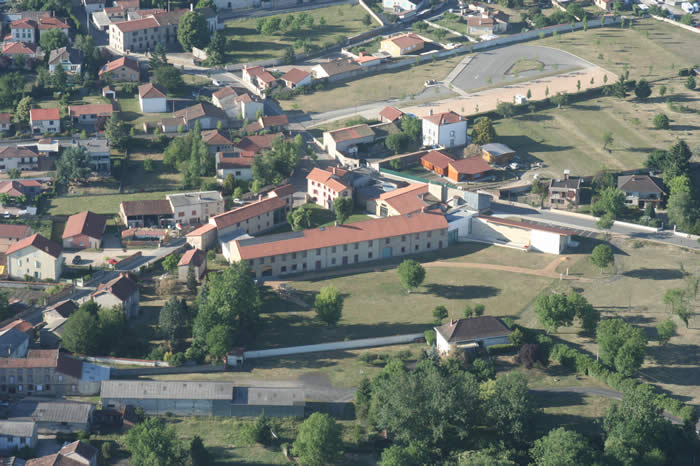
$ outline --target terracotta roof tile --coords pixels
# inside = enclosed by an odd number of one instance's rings
[[[202,235],[208,232],[216,229],[216,226],[210,223],[207,223],[192,231],[186,234],[186,237],[197,237]]]
[[[123,201],[121,205],[124,212],[127,217],[132,216],[155,215],[165,215],[173,213],[169,200],[142,200],[140,201]]]
[[[329,171],[314,167],[311,172],[307,175],[307,179],[323,184],[336,192],[341,192],[344,190],[349,188],[350,186],[340,179],[348,172],[346,170],[340,169],[335,169],[335,171]]]
[[[201,133],[202,140],[209,145],[233,145],[234,143],[220,132],[218,129],[203,131]]]
[[[187,266],[191,265],[196,267],[200,266],[205,262],[206,256],[204,252],[199,249],[190,249],[184,253],[179,262],[177,266]]]
[[[337,143],[357,139],[369,137],[374,137],[375,135],[374,131],[366,123],[339,129],[328,132],[333,140]]]
[[[60,112],[58,108],[49,108],[47,109],[30,109],[30,120],[34,121],[60,120]]]
[[[491,316],[482,316],[473,318],[454,320],[435,328],[445,339],[448,343],[455,342],[474,340],[492,337],[507,336],[512,332],[498,319]]]
[[[276,197],[271,197],[251,203],[246,205],[215,216],[210,218],[210,222],[216,225],[217,229],[222,229],[244,221],[248,219],[254,218],[281,208],[285,207],[286,203],[283,199]]]
[[[31,227],[27,225],[13,224],[0,224],[0,238],[23,238],[28,236],[31,232]]]
[[[469,158],[456,160],[449,163],[452,168],[460,174],[473,175],[488,172],[493,168],[480,156],[475,156]]]
[[[108,292],[110,293],[122,301],[126,301],[130,297],[136,292],[138,291],[138,284],[127,275],[122,273],[119,276],[108,282],[98,285],[97,290],[90,296],[96,296],[103,293]]]
[[[139,95],[142,99],[153,98],[166,98],[166,92],[158,86],[154,84],[149,82],[150,83],[143,84],[138,87]]]
[[[251,157],[255,156],[262,150],[272,147],[274,141],[283,136],[279,133],[264,135],[256,136],[248,136],[244,137],[234,146],[241,155]]]
[[[399,119],[405,114],[397,108],[391,106],[387,106],[379,114],[380,118],[386,119],[390,121],[394,121]]]
[[[411,47],[422,45],[424,44],[424,40],[417,35],[412,33],[409,33],[398,36],[385,39],[393,43],[401,49],[405,49]]]
[[[9,113],[0,113],[0,124],[7,124],[11,123],[11,121],[12,115]]]
[[[229,96],[237,96],[237,94],[235,90],[230,86],[227,86],[213,93],[212,96],[217,98],[218,99],[222,99]]]
[[[296,68],[291,68],[288,72],[281,76],[282,80],[297,84],[309,76],[311,76],[309,72]]]
[[[120,57],[105,64],[100,71],[99,75],[110,72],[122,67],[126,67],[138,72],[139,70],[138,62],[134,59],[130,57]]]
[[[451,111],[449,112],[440,113],[424,117],[423,119],[431,122],[439,126],[456,123],[462,121],[462,117],[454,112]]]
[[[394,209],[401,215],[417,212],[428,204],[421,198],[428,193],[428,184],[411,184],[407,186],[380,195],[379,199],[385,202]]]
[[[424,155],[420,160],[425,161],[430,164],[443,170],[447,170],[449,163],[455,160],[442,152],[434,150],[431,150],[428,154]]]
[[[101,215],[93,213],[89,211],[85,211],[80,213],[72,215],[67,219],[62,238],[65,239],[78,235],[86,235],[92,238],[101,239],[104,232],[106,221],[105,217]]]
[[[152,28],[157,28],[160,26],[157,20],[153,17],[149,17],[138,20],[126,21],[115,23],[113,23],[120,31],[124,33],[147,29]]]
[[[6,253],[8,256],[13,253],[31,246],[45,252],[53,257],[58,258],[62,251],[62,246],[38,234],[35,234],[31,236],[18,241],[10,246]]]
[[[114,111],[113,105],[111,104],[98,104],[76,105],[69,106],[69,112],[71,117],[78,117],[84,115],[88,115],[107,116],[111,115]]]
[[[32,44],[27,44],[20,42],[6,42],[2,50],[2,54],[7,55],[34,55],[37,49],[36,45]]]

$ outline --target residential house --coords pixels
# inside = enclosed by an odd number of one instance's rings
[[[8,250],[10,246],[19,241],[32,235],[33,233],[31,227],[27,225],[15,224],[0,224],[0,253],[4,254]]]
[[[39,433],[46,434],[50,433],[90,431],[95,405],[91,403],[68,401],[44,401],[40,398],[35,399],[24,399],[15,404],[9,410],[9,420],[35,421],[37,425]],[[37,380],[41,381],[43,377],[37,375]],[[74,461],[69,464],[80,464]]]
[[[483,159],[490,164],[505,165],[511,162],[515,156],[515,151],[506,145],[501,143],[489,143],[481,146]]]
[[[45,325],[40,330],[40,342],[42,347],[47,348],[58,348],[65,330],[65,324],[72,313],[78,309],[78,305],[72,300],[64,300],[58,302],[42,311],[42,318]]]
[[[382,0],[382,5],[384,10],[400,16],[406,17],[414,15],[417,13],[419,8],[421,8],[424,3],[423,0]]]
[[[382,57],[377,57],[370,55],[365,52],[360,52],[359,56],[355,57],[353,60],[363,68],[369,68],[381,64],[383,61]]]
[[[266,195],[268,198],[275,197],[282,199],[285,203],[286,207],[282,210],[285,215],[292,210],[293,204],[293,199],[296,189],[293,185],[288,183],[280,186],[275,187],[267,191],[263,190],[260,191],[260,195]]]
[[[21,239],[10,246],[6,253],[7,261],[7,272],[10,277],[20,279],[27,277],[43,281],[50,280],[58,280],[62,273],[64,262],[61,245],[50,240],[37,233],[29,237]]]
[[[251,121],[258,118],[258,115],[262,115],[264,112],[264,104],[247,93],[238,96],[234,98],[234,105],[238,106],[241,119]]]
[[[54,396],[67,394],[80,395],[94,394],[99,387],[83,376],[83,361],[71,357],[64,353],[60,353],[58,349],[48,350],[30,349],[24,358],[0,358],[0,391],[3,395],[26,396],[37,394]],[[11,410],[9,418],[22,417]]]
[[[251,158],[262,153],[265,149],[269,149],[278,138],[282,137],[282,135],[278,133],[275,134],[257,135],[243,137],[239,142],[234,145],[234,152],[238,153],[242,157],[249,157]]]
[[[375,133],[369,125],[363,123],[358,125],[331,131],[327,131],[323,133],[323,142],[324,148],[333,158],[338,158],[338,154],[351,156],[358,153],[360,145],[373,143],[376,137]]]
[[[425,211],[427,207],[438,201],[430,198],[428,190],[428,185],[423,183],[410,184],[402,188],[395,189],[391,191],[383,193],[376,199],[368,202],[368,210],[373,214],[382,217],[406,215],[418,212]]]
[[[467,30],[469,34],[476,35],[480,35],[493,34],[496,26],[496,21],[492,18],[488,16],[470,16],[466,18],[467,26]]]
[[[50,108],[46,109],[30,109],[30,125],[33,134],[56,133],[61,132],[60,116],[60,112],[58,108]]]
[[[210,218],[208,222],[216,227],[219,240],[237,231],[241,230],[249,235],[258,234],[274,228],[282,224],[286,223],[286,214],[288,206],[284,199],[275,196],[266,198],[238,207],[226,212]]]
[[[217,229],[215,225],[210,223],[208,223],[186,234],[186,240],[188,244],[197,249],[205,251],[215,245],[217,238]]]
[[[174,219],[173,210],[170,202],[167,200],[122,201],[120,204],[120,217],[124,225],[128,227],[146,227],[155,226],[160,227],[174,223]]]
[[[34,449],[38,443],[37,424],[32,421],[18,421],[2,420],[0,423],[0,451],[5,452],[12,452],[24,448]]]
[[[206,191],[204,192],[198,192],[171,194],[166,196],[172,208],[175,221],[182,225],[190,225],[203,223],[215,216],[224,212],[224,199],[219,191]]]
[[[329,209],[333,209],[333,203],[336,198],[343,197],[352,199],[352,186],[351,181],[352,175],[349,171],[336,167],[330,167],[326,170],[314,167],[307,176],[307,195],[310,200],[320,206]]]
[[[61,47],[50,52],[48,63],[50,73],[53,74],[59,66],[63,68],[66,73],[70,76],[76,75],[80,75],[81,73],[83,61],[82,53],[78,50],[70,47]]]
[[[320,63],[312,67],[311,71],[314,79],[326,79],[331,82],[338,81],[349,78],[364,71],[361,65],[354,60],[349,58],[338,58],[338,59]]]
[[[262,66],[249,67],[245,66],[242,71],[242,75],[243,81],[254,87],[259,94],[263,94],[277,85],[277,79]]]
[[[293,89],[304,86],[312,84],[312,73],[297,68],[293,68],[279,78],[285,83],[286,87]]]
[[[382,122],[387,123],[391,122],[400,121],[404,114],[404,113],[395,107],[387,106],[379,113],[379,117]]]
[[[447,177],[455,182],[472,181],[478,181],[485,177],[492,169],[491,166],[481,157],[476,156],[468,158],[456,160],[449,163]]]
[[[565,171],[563,179],[551,180],[548,191],[550,203],[553,208],[566,208],[578,206],[580,201],[582,178],[577,177],[573,178],[569,177],[568,171]]]
[[[120,273],[117,277],[106,283],[100,283],[95,291],[89,297],[97,304],[103,308],[108,309],[115,307],[119,307],[124,312],[126,319],[130,319],[138,314],[139,310],[140,295],[138,285],[128,274]]]
[[[225,86],[212,94],[212,103],[217,107],[223,110],[225,110],[233,106],[233,101],[239,94],[230,86]]]
[[[642,209],[648,204],[651,204],[654,208],[658,208],[662,201],[664,193],[663,186],[663,182],[658,178],[648,175],[628,175],[624,176],[618,176],[617,183],[618,187],[625,195],[625,205],[632,206]]]
[[[245,127],[248,134],[253,134],[262,131],[280,132],[286,130],[288,125],[288,119],[286,115],[282,114],[283,115],[260,116],[257,121]]]
[[[167,111],[167,97],[165,91],[158,86],[151,83],[141,84],[138,88],[140,109],[144,113],[163,113]]]
[[[42,187],[41,183],[35,180],[27,179],[14,179],[10,180],[0,181],[0,193],[5,194],[13,198],[25,196],[28,200],[32,199],[42,191]]]
[[[358,222],[348,225],[332,226],[246,239],[233,239],[225,247],[230,250],[229,262],[246,260],[256,278],[264,278],[309,271],[319,271],[334,267],[338,267],[381,259],[440,249],[447,246],[447,221],[442,214],[418,212],[414,214],[389,217]]]
[[[448,165],[455,160],[453,158],[443,152],[435,150],[432,150],[421,158],[421,165],[426,169],[434,172],[442,176],[448,176]]]
[[[106,104],[98,104],[76,105],[72,105],[68,107],[70,116],[74,126],[88,126],[103,129],[107,119],[114,113],[114,108],[112,103]]]
[[[600,8],[606,11],[612,11],[614,2],[613,0],[594,0],[594,4]]]
[[[433,114],[431,110],[429,115],[422,119],[422,137],[424,146],[441,146],[447,149],[466,145],[469,142],[467,134],[467,120],[461,116],[451,111],[437,114]]]
[[[14,60],[15,57],[20,56],[27,58],[38,58],[43,56],[41,49],[34,44],[19,42],[4,42],[2,50],[2,55]]]
[[[252,167],[255,157],[243,157],[237,152],[226,153],[222,152],[217,152],[215,156],[216,158],[216,175],[218,183],[223,183],[229,174],[231,175],[237,180],[249,181],[253,178]]]
[[[6,146],[0,148],[0,170],[4,171],[16,168],[23,170],[35,170],[39,168],[39,163],[40,155],[36,152],[26,147]]]
[[[141,52],[154,49],[158,42],[166,47],[177,42],[177,28],[180,18],[189,11],[185,9],[179,9],[164,13],[153,14],[141,19],[110,23],[109,28],[109,46],[120,53]]]
[[[49,455],[28,460],[24,466],[98,466],[97,456],[98,450],[85,441],[79,440],[64,446],[56,453]],[[94,414],[95,418],[97,414],[95,410]]]
[[[140,69],[137,61],[130,57],[120,57],[105,64],[99,71],[98,76],[102,79],[108,79],[113,82],[140,82]]]
[[[66,222],[62,238],[64,248],[82,249],[87,248],[95,249],[102,247],[102,239],[105,231],[106,219],[104,216],[89,211],[85,211],[80,213],[69,216]]]
[[[109,176],[111,172],[111,150],[109,144],[109,140],[105,138],[93,138],[85,140],[75,140],[73,146],[84,148],[86,149],[90,157],[90,164],[92,169],[96,174],[104,176]]]
[[[96,11],[103,10],[105,7],[105,0],[82,0],[82,3],[86,12],[88,16],[92,13]]]
[[[424,48],[425,44],[424,39],[413,33],[407,33],[385,39],[380,42],[380,51],[385,52],[394,57],[398,57],[408,55],[412,55],[418,52]]]
[[[34,44],[38,43],[37,30],[37,21],[30,19],[21,19],[10,22],[10,40],[14,42],[21,42],[27,44]]]
[[[187,282],[187,277],[190,267],[193,267],[194,275],[199,283],[206,272],[207,266],[206,254],[201,249],[193,248],[185,252],[182,256],[178,264],[178,280],[181,282]]]
[[[0,357],[5,358],[24,358],[27,354],[30,341],[30,337],[27,333],[16,328],[10,328],[1,332],[0,333]]]
[[[9,113],[0,113],[0,133],[7,133],[10,131],[12,123],[12,115]]]
[[[52,30],[57,29],[61,31],[69,38],[70,26],[66,22],[61,19],[51,16],[49,17],[42,17],[37,19],[37,25],[39,33],[39,41],[46,32]]]
[[[228,116],[220,109],[207,102],[202,102],[178,111],[174,113],[174,118],[180,120],[178,124],[182,124],[186,129],[193,129],[197,121],[199,121],[201,130],[216,129],[220,121],[224,126],[228,126]],[[163,126],[163,131],[168,132],[177,131],[177,125],[173,125],[174,122],[170,122],[167,126],[164,119]]]
[[[486,348],[490,346],[509,343],[509,336],[512,332],[500,319],[490,316],[482,316],[473,318],[453,320],[440,326],[434,327],[436,338],[436,347],[439,353],[444,356],[453,355],[459,350],[467,350],[479,348]]]
[[[201,132],[202,140],[208,145],[210,154],[215,154],[219,152],[233,152],[234,142],[224,135],[217,129],[213,130],[210,130]]]

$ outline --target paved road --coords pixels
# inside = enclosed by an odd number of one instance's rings
[[[518,216],[524,219],[542,223],[568,227],[580,231],[585,237],[589,232],[606,233],[597,227],[594,219],[569,215],[552,210],[540,210],[532,208],[528,208],[501,203],[492,203],[492,210],[496,216]],[[652,240],[676,246],[681,246],[693,249],[700,250],[700,243],[694,239],[675,235],[670,231],[654,232],[630,226],[614,225],[609,232],[634,238]]]

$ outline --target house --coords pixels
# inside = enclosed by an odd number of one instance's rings
[[[217,129],[213,130],[210,130],[201,132],[202,140],[208,145],[210,154],[215,154],[219,152],[233,152],[234,142],[224,135]]]
[[[102,238],[105,230],[106,220],[104,216],[89,211],[85,211],[80,213],[72,215],[67,219],[62,237],[64,248],[72,248],[76,249],[91,248],[93,249],[100,248],[102,244]]]
[[[380,121],[386,123],[397,121],[403,117],[404,113],[395,107],[387,106],[379,113]]]
[[[92,13],[96,11],[102,10],[105,8],[105,4],[104,0],[82,0],[82,3],[86,12],[88,16]]]
[[[384,60],[380,57],[377,57],[370,55],[365,52],[360,52],[360,55],[354,58],[354,61],[358,64],[363,68],[367,68],[381,64]]]
[[[219,191],[206,191],[202,192],[196,192],[172,194],[166,196],[167,199],[171,206],[174,218],[177,223],[183,225],[190,225],[203,223],[207,221],[212,217],[224,212],[224,207],[225,203],[223,197]]]
[[[0,113],[0,133],[8,133],[10,130],[12,123],[12,115],[9,113]]]
[[[214,225],[217,230],[217,234],[219,239],[239,230],[251,235],[264,232],[286,222],[286,214],[288,206],[284,199],[275,196],[259,200],[233,209],[224,213],[214,216],[209,219],[209,223]]]
[[[340,58],[335,60],[329,60],[328,62],[320,63],[312,67],[311,71],[314,79],[327,79],[332,82],[342,80],[358,74],[363,71],[362,67],[352,59],[346,58]]]
[[[423,4],[423,1],[409,0],[382,0],[383,9],[392,13],[402,16],[414,15]]]
[[[131,52],[143,52],[149,50],[153,50],[158,42],[166,47],[177,42],[177,28],[180,18],[190,10],[184,9],[179,9],[168,12],[152,14],[140,19],[109,23],[109,45],[112,49],[124,54]]]
[[[493,34],[496,26],[496,21],[492,18],[488,16],[470,16],[466,18],[467,26],[467,30],[469,34],[476,35],[480,35]]]
[[[90,156],[90,164],[94,173],[104,176],[109,176],[111,172],[111,150],[109,144],[109,140],[105,138],[92,138],[85,140],[75,140],[73,145],[77,147],[85,148]]]
[[[58,108],[50,108],[46,109],[30,109],[30,124],[33,134],[56,133],[61,132],[60,117],[60,112]]]
[[[64,300],[58,302],[42,311],[42,318],[45,325],[40,330],[40,342],[42,347],[47,348],[57,348],[62,338],[65,328],[65,324],[68,318],[74,311],[78,309],[78,305],[73,300]]]
[[[58,452],[51,455],[41,457],[33,459],[27,460],[25,466],[97,466],[97,456],[98,450],[85,441],[78,440],[62,447]],[[94,415],[98,414],[94,411]]]
[[[105,64],[98,73],[99,79],[108,80],[114,82],[140,82],[140,69],[137,61],[130,57],[120,57]]]
[[[625,195],[625,205],[632,206],[642,209],[648,204],[651,204],[654,208],[658,208],[662,200],[664,194],[663,183],[660,179],[649,175],[628,175],[624,176],[618,176],[617,183],[618,187]]]
[[[172,224],[174,219],[173,210],[170,203],[167,199],[165,200],[122,201],[120,205],[120,217],[124,225],[128,227],[139,227],[162,226]]]
[[[4,146],[6,147],[0,147],[0,170],[4,171],[16,168],[23,170],[35,170],[39,168],[39,159],[40,157],[38,153],[26,147]]]
[[[234,98],[234,104],[240,108],[240,115],[241,119],[251,121],[258,118],[258,115],[262,115],[264,112],[264,104],[258,100],[255,99],[246,93],[238,96]]]
[[[27,355],[30,339],[28,334],[16,328],[11,328],[0,332],[0,357],[5,358],[23,358]]]
[[[33,233],[31,227],[27,225],[15,224],[0,224],[0,253],[5,253],[11,245],[19,241],[32,235]]]
[[[70,26],[64,21],[55,17],[51,16],[49,17],[44,17],[38,18],[37,23],[38,28],[39,32],[39,41],[46,32],[52,30],[57,29],[61,31],[69,38]]]
[[[234,145],[234,152],[238,153],[242,157],[254,157],[259,154],[260,154],[266,149],[271,148],[275,141],[283,135],[278,133],[277,134],[257,135],[243,137],[238,143]]]
[[[34,421],[18,421],[2,420],[0,423],[0,451],[7,452],[13,452],[16,450],[24,448],[35,448],[38,442],[37,425]]]
[[[482,316],[466,319],[453,320],[440,326],[434,328],[436,336],[436,348],[441,355],[453,355],[458,350],[468,349],[477,347],[486,348],[490,346],[509,343],[509,336],[512,332],[500,319],[490,316]]]
[[[31,277],[38,280],[58,280],[62,273],[64,262],[61,245],[54,242],[38,234],[35,234],[29,237],[21,239],[10,246],[6,253],[7,261],[7,273],[11,278],[23,279],[26,277]]]
[[[424,48],[425,43],[423,39],[414,33],[407,33],[385,39],[380,42],[380,51],[385,52],[394,57],[398,57],[415,54]]]
[[[102,92],[102,96],[112,101],[115,101],[117,97],[116,94],[116,90],[113,86],[109,85],[103,87]]]
[[[49,71],[52,75],[60,65],[68,75],[77,75],[81,74],[83,59],[82,54],[79,50],[69,47],[62,47],[55,50],[50,51],[48,63],[49,67]]]
[[[436,203],[429,199],[428,185],[423,183],[417,184],[409,184],[408,186],[383,193],[376,199],[368,203],[368,209],[373,214],[383,217],[405,215],[423,211],[431,204]]]
[[[255,157],[241,157],[239,153],[235,152],[231,153],[217,152],[216,156],[216,175],[218,183],[223,183],[229,174],[231,175],[237,180],[249,181],[253,178],[252,167]]]
[[[265,195],[269,198],[276,197],[283,200],[287,206],[283,209],[285,214],[291,211],[293,206],[293,199],[296,189],[293,185],[288,183],[280,186],[275,187],[271,189],[266,192],[264,190],[260,192],[260,195]]]
[[[194,248],[185,252],[182,256],[178,264],[178,280],[182,282],[186,282],[189,269],[191,266],[194,271],[195,277],[199,283],[205,274],[207,269],[207,265],[206,254],[200,249]]]
[[[239,94],[230,86],[225,86],[212,94],[212,103],[217,107],[223,110],[225,110],[233,105],[233,101]]]
[[[449,163],[447,177],[455,182],[472,181],[477,181],[485,177],[485,175],[492,170],[491,166],[480,156],[476,156],[468,158],[456,160]]]
[[[38,43],[37,30],[37,21],[30,19],[18,19],[10,23],[10,40],[14,42],[21,42],[27,44],[34,44]]]
[[[427,170],[432,171],[442,176],[447,176],[449,164],[454,161],[454,159],[441,151],[432,150],[421,158],[421,165]]]
[[[330,167],[326,170],[314,167],[307,176],[307,196],[311,201],[324,208],[333,209],[333,202],[336,198],[343,197],[352,199],[352,186],[350,181],[352,174],[346,170],[336,167]]]
[[[136,316],[139,310],[140,295],[138,284],[125,273],[120,273],[120,275],[106,283],[99,284],[95,292],[90,295],[91,299],[103,308],[108,309],[115,307],[119,307],[124,312],[126,319]]]
[[[202,102],[189,107],[175,112],[174,117],[183,119],[182,124],[189,129],[193,129],[197,120],[200,122],[200,128],[204,130],[217,128],[219,121],[226,127],[228,123],[228,119],[225,113],[220,109],[207,102]]]
[[[186,240],[188,244],[197,249],[205,251],[211,248],[216,243],[217,237],[217,229],[215,225],[210,223],[206,223],[200,227],[186,234]]]
[[[568,170],[564,172],[564,178],[562,179],[551,180],[548,191],[550,203],[553,208],[567,208],[573,206],[578,206],[580,201],[582,178],[569,178]]]
[[[352,155],[358,152],[358,146],[362,144],[369,144],[374,142],[376,135],[370,126],[364,123],[359,125],[323,132],[323,142],[324,148],[333,158],[338,158],[338,154],[345,155],[345,154]]]
[[[291,89],[308,85],[312,83],[312,73],[297,68],[293,68],[279,78],[285,83],[285,86]]]
[[[483,159],[490,164],[505,165],[511,162],[515,155],[515,151],[506,145],[499,143],[489,143],[481,146]]]
[[[613,0],[594,0],[594,4],[600,8],[606,11],[612,11],[614,2]]]
[[[260,116],[257,121],[245,127],[248,134],[263,131],[280,132],[285,130],[288,125],[288,119],[286,115],[282,114],[283,115]]]
[[[6,194],[12,198],[16,198],[24,196],[27,200],[31,200],[41,193],[42,189],[41,183],[35,180],[25,179],[15,179],[11,180],[0,181],[0,194]]]
[[[429,115],[422,119],[422,138],[424,146],[441,146],[445,148],[452,148],[466,145],[468,143],[467,130],[467,120],[461,116],[452,111],[436,114],[432,114],[432,109]]]
[[[43,56],[40,48],[34,44],[19,42],[4,42],[2,50],[2,55],[12,59],[18,56],[22,56],[26,58],[38,58]]]
[[[119,410],[132,406],[140,408],[148,415],[163,415],[169,412],[179,416],[225,416],[250,417],[257,416],[264,412],[266,416],[279,417],[304,417],[305,394],[303,389],[279,387],[271,388],[247,387],[237,387],[231,382],[156,381],[138,380],[110,380],[103,382],[101,393],[102,405],[108,408]]]
[[[152,83],[146,83],[138,87],[140,108],[143,113],[163,113],[167,111],[167,97],[165,91],[158,86]]]
[[[347,225],[325,227],[246,239],[232,239],[227,246],[230,251],[230,262],[243,260],[247,261],[256,279],[310,271],[320,271],[328,268],[337,267],[439,249],[447,246],[447,221],[442,214],[418,212],[414,214],[389,217],[358,222]]]
[[[242,71],[242,75],[243,81],[254,87],[258,93],[262,94],[276,86],[277,79],[262,66],[249,67],[245,66]]]
[[[114,112],[114,108],[112,103],[106,104],[98,104],[76,105],[72,105],[68,107],[70,116],[74,125],[86,125],[93,126],[97,128],[104,128],[106,121]]]
[[[76,432],[85,431],[89,433],[95,405],[91,403],[68,401],[46,401],[38,399],[24,399],[13,405],[9,412],[9,420],[35,421],[37,425],[39,433]],[[37,379],[42,380],[43,376]]]

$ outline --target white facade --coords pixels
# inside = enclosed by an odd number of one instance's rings
[[[30,124],[33,134],[57,133],[61,131],[60,124],[60,120],[41,120],[37,121],[33,120],[30,120]]]
[[[568,244],[568,240],[570,237],[565,236],[555,233],[537,230],[532,230],[530,237],[530,247],[534,250],[546,253],[555,254],[559,254],[564,251],[564,250]]]
[[[258,111],[264,112],[264,105],[262,102],[252,101],[250,102],[241,102],[241,113],[243,120],[247,119],[250,121],[257,119]]]
[[[175,221],[183,225],[204,223],[208,221],[210,217],[217,215],[225,211],[225,203],[223,198],[218,191],[209,191],[207,192],[201,192],[177,194],[168,195],[167,198],[170,202],[173,212]]]
[[[7,261],[8,275],[14,278],[23,279],[26,275],[38,280],[57,280],[61,275],[64,261],[62,253],[55,257],[33,246],[28,246],[12,253],[7,256]]]
[[[496,336],[498,337],[493,337],[477,339],[474,339],[473,342],[479,344],[485,348],[495,345],[508,344],[509,340],[508,336]],[[440,332],[436,331],[436,348],[440,354],[450,354],[450,343],[442,336]],[[457,342],[457,344],[463,344],[468,342]]]
[[[423,118],[422,123],[423,146],[433,146],[437,145],[448,148],[463,146],[467,144],[467,121],[463,120],[453,123],[447,123],[440,125]]]
[[[7,452],[27,447],[32,448],[36,447],[38,437],[36,423],[32,421],[6,421],[0,421],[0,450]]]
[[[85,10],[88,16],[93,12],[103,10],[105,7],[105,3],[101,2],[88,2],[87,0],[83,0],[83,4],[85,8]]]
[[[11,35],[13,41],[27,43],[32,44],[38,42],[35,37],[35,28],[16,27],[11,29]]]
[[[139,102],[142,113],[165,113],[167,110],[167,97],[146,98],[142,98],[139,94]]]

